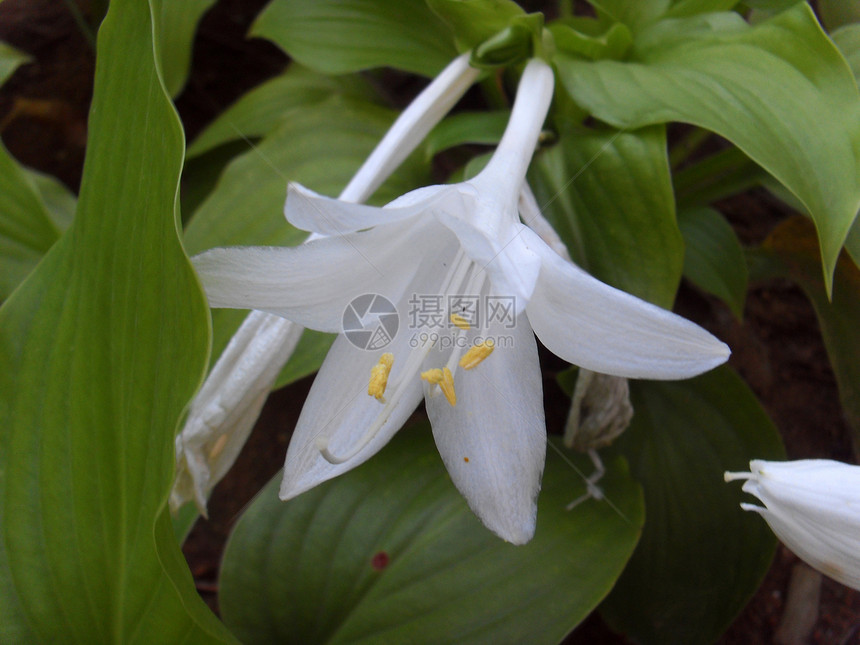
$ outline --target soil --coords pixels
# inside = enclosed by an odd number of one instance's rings
[[[781,432],[790,458],[821,457],[853,461],[849,433],[841,413],[835,380],[824,349],[814,312],[801,291],[787,280],[755,284],[749,292],[743,323],[736,321],[725,306],[685,285],[678,297],[678,311],[711,330],[734,349],[731,362],[756,393]],[[86,120],[92,89],[94,51],[77,27],[65,3],[54,0],[6,0],[0,4],[0,38],[33,56],[33,62],[21,67],[0,91],[0,127],[4,144],[23,163],[56,176],[76,191],[79,185],[86,141]],[[222,0],[202,19],[195,45],[191,78],[177,103],[189,140],[216,115],[247,89],[280,72],[289,61],[272,44],[244,37],[253,18],[266,2],[262,0]],[[209,522],[199,521],[183,547],[202,597],[217,611],[217,577],[220,555],[231,526],[258,489],[280,468],[290,434],[311,381],[306,379],[271,395],[242,456],[211,497]],[[725,645],[772,643],[784,613],[792,569],[798,559],[781,546],[760,589],[719,642]],[[860,644],[860,594],[824,577],[811,635],[794,642],[827,645]],[[746,244],[758,244],[787,212],[764,192],[756,190],[717,204]],[[628,643],[626,638],[612,633],[595,614],[579,627],[566,643]],[[392,72],[376,78],[390,89],[393,105],[403,105],[418,88],[415,81]],[[559,433],[566,413],[566,400],[547,396],[548,431]],[[555,371],[563,366],[544,352],[546,392],[554,392]],[[82,1],[81,7],[86,16],[89,7]]]

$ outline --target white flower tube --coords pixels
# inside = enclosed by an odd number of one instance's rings
[[[746,503],[741,504],[742,509],[758,512],[767,522],[779,539],[799,557],[815,568],[834,579],[854,589],[860,589],[860,467],[830,460],[803,460],[780,462],[754,460],[750,462],[750,472],[725,472],[725,481],[744,480],[743,490],[757,497],[765,506]]]
[[[175,442],[177,471],[169,503],[174,510],[193,499],[202,515],[206,516],[206,501],[212,489],[233,464],[246,440],[281,369],[291,355],[304,328],[282,317],[252,310],[218,360],[191,404],[186,422]],[[340,195],[342,201],[358,203],[365,201],[392,173],[457,102],[478,77],[480,71],[469,66],[469,52],[453,60],[415,99],[401,114]],[[323,237],[313,233],[307,240]]]

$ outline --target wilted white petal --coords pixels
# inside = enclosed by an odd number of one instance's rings
[[[457,369],[454,377],[457,399],[456,406],[451,406],[435,387],[426,383],[426,405],[438,449],[455,485],[484,524],[502,538],[515,544],[525,544],[534,534],[538,495],[545,458],[546,443],[540,370],[534,336],[525,315],[519,315],[514,329],[492,328],[490,336],[496,339],[496,349],[474,369]],[[426,366],[433,367],[432,353]]]
[[[248,247],[216,248],[196,256],[192,260],[206,292],[211,307],[254,309],[285,317],[303,326],[327,332],[340,332],[344,309],[355,297],[368,292],[379,293],[395,303],[420,266],[415,263],[415,247],[440,252],[443,245],[442,238],[428,234],[428,226],[438,226],[429,218],[426,224],[409,221],[342,236],[317,239],[296,247]]]
[[[535,333],[548,349],[565,360],[593,371],[631,378],[678,379],[697,375],[725,362],[730,353],[727,346],[696,324],[599,281],[571,263],[564,260],[530,230],[525,230],[522,235],[531,239],[533,249],[540,250],[543,266],[527,310]]]
[[[280,493],[281,500],[289,499],[325,481],[350,470],[370,458],[388,442],[418,405],[422,395],[420,379],[413,378],[404,383],[398,399],[376,433],[355,456],[342,463],[333,464],[324,457],[320,449],[323,445],[334,455],[347,454],[360,444],[386,406],[368,394],[368,384],[372,367],[377,364],[383,352],[391,352],[395,358],[389,378],[388,397],[393,396],[394,385],[401,377],[409,351],[407,334],[399,333],[392,345],[376,351],[368,351],[354,347],[344,335],[339,336],[330,350],[316,378],[305,403],[288,449]]]
[[[252,312],[225,348],[191,406],[183,429],[176,439],[177,476],[170,501],[174,510],[193,498],[201,514],[206,515],[206,501],[211,490],[230,468],[244,445],[269,392],[283,365],[291,354],[303,331],[301,327],[282,318],[270,316],[261,312]]]
[[[759,512],[775,533],[793,552],[812,566],[838,581],[855,589],[860,589],[860,467],[830,460],[804,460],[781,462],[754,460],[750,462],[750,473],[726,473],[725,480],[745,479],[743,490],[758,497],[766,508],[750,504],[740,504],[744,509]]]

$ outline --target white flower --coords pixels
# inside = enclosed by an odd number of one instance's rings
[[[524,70],[510,122],[492,160],[476,178],[459,184],[420,188],[379,209],[325,198],[297,185],[290,185],[285,214],[295,226],[331,236],[294,248],[217,248],[193,259],[212,306],[266,310],[319,330],[338,332],[345,307],[359,294],[380,293],[396,304],[402,317],[416,297],[433,293],[443,302],[459,294],[510,298],[515,324],[510,328],[497,319],[481,330],[453,316],[455,327],[447,343],[434,342],[432,333],[401,331],[384,350],[366,351],[353,346],[342,334],[335,342],[309,394],[287,454],[281,497],[286,500],[367,460],[388,442],[424,397],[438,448],[453,481],[484,524],[503,538],[517,544],[528,542],[535,529],[536,502],[545,456],[545,434],[540,375],[534,333],[551,350],[568,361],[596,371],[630,377],[672,379],[693,376],[727,360],[729,348],[693,323],[599,282],[554,252],[532,231],[519,222],[517,200],[552,96],[553,72],[544,62],[532,59]],[[451,331],[444,319],[428,332]],[[481,342],[479,336],[497,339],[495,348]]]
[[[765,507],[742,502],[741,508],[759,513],[767,522],[778,538],[799,557],[815,568],[836,580],[855,589],[860,589],[860,467],[830,460],[803,460],[780,462],[752,460],[749,473],[725,473],[726,481],[745,479],[743,490],[757,497]]]
[[[241,325],[220,357],[192,402],[182,430],[175,440],[176,474],[169,504],[174,511],[193,498],[200,513],[206,516],[206,502],[212,489],[231,467],[245,443],[281,369],[291,355],[303,331],[302,327],[279,316],[253,310]],[[453,60],[415,99],[398,118],[340,195],[341,201],[364,202],[417,146],[476,80],[480,70],[470,67],[468,52]]]

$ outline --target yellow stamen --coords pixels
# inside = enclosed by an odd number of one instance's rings
[[[421,378],[429,383],[439,385],[440,389],[445,396],[450,405],[456,406],[456,393],[454,387],[453,375],[448,367],[441,368],[443,369],[434,368],[421,373]]]
[[[469,330],[471,327],[468,321],[462,316],[456,313],[451,313],[450,318],[451,322],[459,328],[465,330]]]
[[[488,338],[486,341],[477,343],[473,346],[460,358],[459,365],[467,370],[473,369],[491,354],[494,349],[494,341]]]
[[[422,379],[432,384],[437,384],[441,383],[444,377],[441,369],[435,368],[421,373],[420,375]]]
[[[393,354],[386,353],[381,356],[379,362],[371,370],[371,374],[368,386],[368,394],[374,397],[378,400],[384,402],[384,393],[387,385],[388,379],[394,359]]]
[[[209,454],[209,459],[213,460],[217,459],[225,447],[228,440],[228,437],[225,433],[217,438],[212,447]]]

